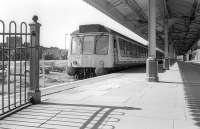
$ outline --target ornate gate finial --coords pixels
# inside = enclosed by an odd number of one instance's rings
[[[38,16],[36,15],[34,15],[32,19],[36,24],[38,20]]]

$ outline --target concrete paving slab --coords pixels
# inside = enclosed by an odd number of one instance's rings
[[[46,121],[46,119],[40,120],[42,119],[29,118],[30,119],[24,118],[21,117],[20,119],[16,119],[16,117],[8,117],[3,120],[7,121],[11,121],[16,122],[20,121],[21,122],[25,122],[38,123],[42,123]]]
[[[47,120],[51,117],[47,116],[41,116],[29,115],[19,114],[15,113],[17,114],[12,114],[12,118],[18,119],[22,119],[20,118],[25,119],[23,118],[27,119],[31,119],[42,120]]]
[[[129,129],[173,129],[173,121],[171,120],[166,120],[154,119],[148,118],[150,119],[143,117],[126,117],[123,119],[121,119],[121,121],[115,125],[115,128],[118,129],[124,129],[122,128]]]
[[[77,129],[81,128],[78,126],[74,126],[68,125],[70,126],[64,125],[59,125],[55,124],[57,125],[51,125],[45,124],[41,126],[42,128],[49,129]]]
[[[9,125],[23,126],[32,127],[37,127],[42,123],[34,122],[29,121],[31,122],[24,121],[20,121],[20,119],[16,119],[18,120],[13,121],[15,120],[1,120],[0,122],[0,126],[1,124],[6,125],[6,124]]]
[[[82,122],[68,121],[56,121],[51,120],[47,121],[44,125],[41,126],[44,127],[46,125],[57,125],[64,126],[77,127],[82,127],[80,126],[84,123]]]
[[[174,120],[174,129],[199,129],[200,128],[199,125],[195,124],[197,123],[191,120]]]
[[[31,127],[25,126],[15,125],[1,124],[0,125],[0,129],[36,129],[36,127]],[[42,129],[46,129],[44,128],[39,128]]]
[[[38,116],[42,116],[51,117],[55,115],[53,114],[46,113],[34,112],[27,112],[21,111],[16,114],[27,115]]]

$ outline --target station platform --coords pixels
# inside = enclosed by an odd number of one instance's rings
[[[139,67],[121,72],[75,82],[46,89],[42,89],[42,103],[37,105],[32,105],[0,121],[0,128],[25,129],[102,129],[200,129],[200,65],[180,62],[175,64],[167,71],[161,71],[159,74],[159,82],[147,82],[146,79],[145,67]]]

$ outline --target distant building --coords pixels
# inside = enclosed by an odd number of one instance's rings
[[[8,47],[9,45],[9,49],[10,48],[20,47],[22,43],[22,38],[17,36],[16,37],[16,38],[12,36],[13,37],[6,37],[6,42]]]
[[[4,46],[6,49],[8,46],[8,45],[5,41]],[[0,43],[0,47],[3,47],[3,43]]]
[[[54,59],[61,60],[62,59],[66,59],[67,55],[67,51],[63,49],[61,49],[54,47],[49,47],[51,48],[46,48],[44,51],[44,55],[47,59],[47,55],[49,58],[49,56]]]
[[[17,36],[16,35],[16,39],[15,41],[15,37],[11,36],[13,37],[8,38],[10,37],[6,37],[6,42],[4,42],[4,46],[5,48],[9,48],[7,47],[11,48],[15,48],[15,46],[16,44],[16,47],[20,47],[22,42],[22,38]],[[0,47],[2,47],[3,45],[3,43],[0,43]],[[17,43],[15,43],[15,42],[16,42]]]

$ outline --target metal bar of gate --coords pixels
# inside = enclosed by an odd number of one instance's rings
[[[10,46],[11,38],[11,34],[9,33],[8,46],[9,50],[8,48],[8,69],[7,75],[8,77],[7,84],[8,90],[7,88],[8,92],[7,90],[8,94],[7,92],[8,96],[8,110],[10,110],[10,55],[11,57],[10,50]],[[9,24],[9,32],[11,31],[11,24]]]
[[[26,98],[26,94],[27,90],[26,88],[27,88],[26,82],[27,84],[26,76],[27,78],[26,72],[27,74],[26,70],[27,71],[26,69],[27,65],[26,67],[27,63],[26,65],[27,61],[27,51],[25,48],[25,56],[24,61],[25,59],[24,66],[25,67],[24,70],[25,68],[24,72],[25,76],[24,81],[24,100],[25,104],[27,100]],[[27,47],[28,49],[27,42],[27,35],[28,37],[27,32],[27,24],[24,22],[22,22],[20,26],[20,30],[21,36],[21,38],[23,34],[22,29],[23,24],[25,27],[25,44],[24,44],[26,49]]]
[[[16,107],[16,46],[17,42],[16,44],[17,41],[16,40],[17,26],[15,22],[13,21],[11,21],[9,25],[9,33],[11,33],[12,29],[11,31],[12,27],[12,24],[14,24],[14,35],[13,33],[14,37],[14,47],[12,44],[12,38],[11,40],[12,36],[8,35],[10,36],[9,39],[9,49],[10,47],[13,52],[13,50],[14,48],[14,56],[13,53],[12,54],[11,62],[12,61],[13,63],[13,59],[12,58],[14,57],[14,88],[13,86],[14,92],[14,99],[13,97],[14,101],[14,107]],[[9,92],[9,100],[10,98],[10,90]],[[9,84],[10,87],[10,81],[8,82]],[[10,106],[9,104],[9,108],[10,110]],[[10,75],[12,75],[11,72]],[[10,100],[9,101],[10,103]]]
[[[3,44],[2,49],[2,58],[1,56],[2,60],[1,58],[2,62],[2,90],[1,88],[2,92],[2,94],[1,92],[2,96],[2,102],[1,109],[3,114],[4,112],[4,84],[5,76],[4,72],[5,74],[4,68],[5,70],[4,65],[4,49],[5,35],[4,36],[5,30],[5,25],[3,21],[1,19],[0,22],[2,23],[3,27],[3,32],[2,37],[3,35],[2,40],[3,38],[3,42],[2,46]]]
[[[11,33],[13,32],[9,33],[4,33],[0,32],[0,35],[10,35],[8,34],[12,35],[16,35],[14,34],[19,35],[31,35],[31,33]],[[23,23],[27,24],[24,22],[23,22]]]
[[[20,44],[20,95],[22,94],[22,41]],[[22,36],[23,31],[22,33],[23,29],[22,31],[23,27],[24,24],[25,28],[25,42],[27,45],[27,24],[24,22],[23,21],[20,25],[20,30],[21,36],[20,34],[21,40],[23,35]],[[25,74],[24,72],[25,76],[24,89],[24,102],[26,102],[26,48],[25,50]],[[20,96],[20,105],[21,105],[22,101],[22,99]],[[27,46],[26,47],[27,49]]]
[[[19,73],[20,77],[20,106],[22,102],[21,103],[21,98],[22,88],[21,90],[22,86],[22,41],[23,43],[22,39],[23,41],[22,37],[22,33],[20,36],[21,39],[20,44],[20,75]],[[22,32],[22,28],[20,23],[20,34]]]
[[[14,41],[14,97],[15,95],[14,100],[14,105],[16,108],[16,24],[17,23],[13,22],[15,26],[15,30]]]

